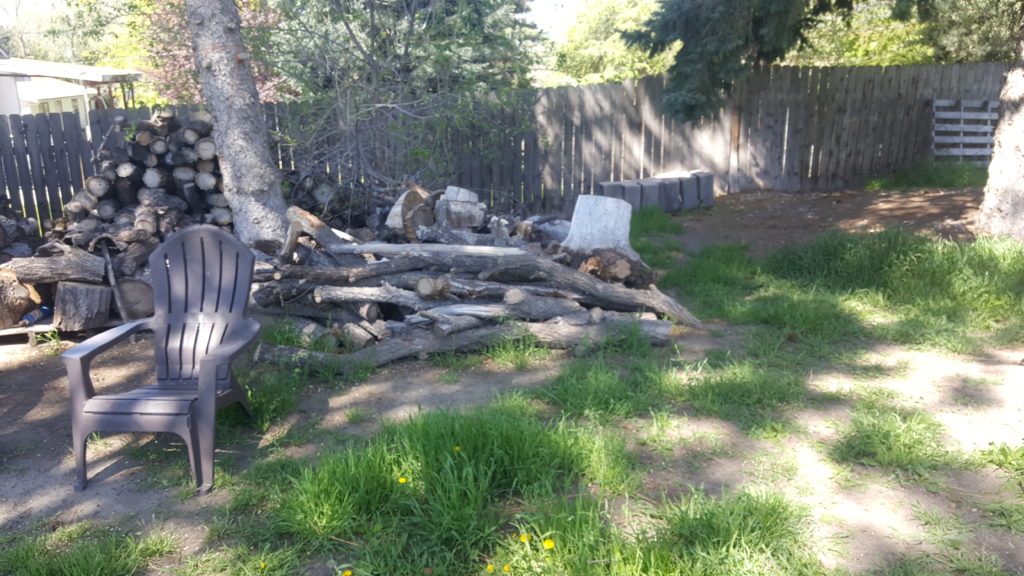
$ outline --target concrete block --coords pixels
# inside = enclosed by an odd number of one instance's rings
[[[682,209],[681,188],[681,184],[679,178],[664,178],[660,179],[660,204],[663,210],[670,213],[677,212]]]
[[[660,180],[649,178],[640,181],[639,183],[641,187],[641,207],[660,207]]]
[[[598,182],[598,194],[604,196],[622,199],[624,198],[624,188],[622,182]]]
[[[700,207],[699,185],[698,178],[693,175],[680,178],[682,202],[682,210],[689,210]]]
[[[712,173],[707,171],[696,171],[692,174],[697,178],[698,184],[700,207],[712,207],[714,204],[714,177]]]
[[[642,197],[642,188],[639,182],[634,180],[620,182],[622,183],[623,189],[623,200],[631,204],[633,211],[637,211],[642,205],[641,201]]]

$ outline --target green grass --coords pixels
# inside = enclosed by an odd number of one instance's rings
[[[683,226],[677,222],[673,220],[671,216],[658,207],[645,207],[633,213],[630,230],[630,244],[641,256],[644,261],[650,266],[663,269],[675,265],[681,255],[681,248],[679,242],[673,237],[683,233]]]
[[[869,191],[914,189],[929,188],[948,188],[985,187],[987,180],[988,172],[986,167],[970,163],[954,162],[938,162],[933,161],[920,164],[912,168],[900,171],[890,175],[869,179],[864,188]]]
[[[550,351],[542,347],[536,337],[528,333],[521,335],[504,337],[483,352],[483,356],[499,365],[510,367],[518,371],[524,371],[538,362],[542,361],[550,356]]]
[[[682,391],[682,399],[689,402],[698,413],[710,415],[735,423],[750,433],[759,436],[784,433],[788,425],[782,418],[786,409],[802,405],[807,393],[805,379],[800,373],[764,367],[750,361],[737,361],[729,364],[704,376],[693,380]]]
[[[174,551],[174,541],[166,535],[155,534],[140,538],[126,535],[105,527],[96,527],[86,524],[76,524],[47,534],[15,537],[0,549],[0,574],[15,576],[80,576],[86,574],[93,576],[126,576],[143,573],[152,559],[167,555]]]
[[[308,553],[331,552],[350,555],[363,573],[421,574],[426,567],[439,573],[460,574],[495,546],[496,535],[510,519],[508,507],[518,499],[559,494],[584,480],[614,492],[635,485],[633,466],[625,451],[624,441],[596,427],[583,428],[568,422],[544,423],[527,400],[510,396],[490,406],[461,413],[443,412],[424,413],[404,422],[386,424],[368,443],[347,448],[320,458],[315,466],[299,466],[286,461],[271,480],[258,474],[259,486],[240,491],[231,507],[252,520],[223,527],[224,533],[248,537],[254,547],[283,538]],[[256,483],[248,473],[244,476],[247,485]],[[272,494],[287,494],[287,498],[272,498]]]
[[[760,323],[784,332],[794,341],[809,344],[812,355],[828,357],[837,343],[868,336],[896,343],[931,346],[961,352],[975,351],[989,334],[997,334],[1004,343],[1020,342],[1024,334],[1024,245],[1002,239],[980,239],[972,244],[932,240],[903,231],[896,230],[867,234],[832,231],[805,245],[783,248],[759,263],[750,259],[742,245],[711,246],[693,255],[686,265],[667,271],[663,285],[678,289],[692,299],[692,310],[705,317],[717,317],[733,323]]]
[[[854,403],[849,423],[841,430],[839,440],[831,447],[832,455],[838,462],[854,462],[912,474],[921,478],[939,467],[956,465],[963,460],[946,447],[943,426],[929,414],[919,409],[900,406],[886,391],[870,390]]]
[[[575,359],[566,365],[552,382],[537,392],[536,397],[557,407],[569,416],[586,416],[604,421],[609,418],[622,418],[648,413],[651,409],[664,404],[678,386],[671,375],[650,360],[617,361],[601,356]]]

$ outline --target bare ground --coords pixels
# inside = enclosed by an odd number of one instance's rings
[[[933,483],[906,482],[861,467],[839,467],[826,457],[826,448],[850,408],[834,394],[864,383],[893,388],[906,401],[929,411],[946,426],[950,446],[972,451],[1000,441],[1015,445],[1024,442],[1024,349],[994,349],[973,357],[880,345],[864,351],[858,364],[812,374],[808,387],[812,399],[793,415],[798,432],[778,440],[754,440],[726,422],[680,411],[659,424],[652,417],[635,419],[626,426],[645,472],[645,495],[653,501],[701,485],[714,494],[751,485],[769,485],[811,506],[824,562],[859,574],[902,558],[940,550],[922,517],[923,510],[959,520],[967,551],[994,555],[1009,573],[1024,573],[1024,538],[992,525],[985,503],[1020,501],[1020,494],[1007,491],[1003,479],[991,470],[941,472]],[[69,418],[63,365],[45,346],[31,348],[16,340],[0,341],[0,534],[42,526],[51,528],[80,521],[117,523],[131,530],[170,532],[178,540],[178,555],[163,559],[151,571],[157,574],[184,563],[184,558],[221,545],[204,539],[215,508],[226,501],[228,489],[200,498],[183,498],[179,483],[154,481],[153,462],[144,462],[124,446],[148,445],[150,452],[165,450],[175,442],[146,435],[110,435],[90,445],[90,486],[82,493],[72,492]],[[868,230],[898,225],[938,236],[968,239],[980,191],[938,191],[884,195],[860,192],[810,194],[756,193],[719,198],[715,210],[681,216],[687,231],[680,237],[688,251],[715,242],[746,242],[757,255],[785,243],[802,242],[831,227]],[[441,370],[424,361],[408,361],[380,370],[367,382],[346,390],[311,390],[300,410],[262,436],[243,430],[244,441],[218,447],[217,460],[240,472],[258,447],[304,425],[339,434],[367,434],[382,420],[400,419],[416,411],[479,404],[506,390],[538,386],[555,376],[563,358],[557,355],[524,372],[517,372],[487,364],[466,371],[456,383],[447,383]],[[146,380],[149,363],[148,341],[141,341],[102,358],[94,376],[100,389]],[[673,353],[686,360],[699,360],[708,351],[740,348],[743,328],[720,326],[707,332],[688,331],[678,336]],[[287,449],[295,455],[314,454],[316,442]],[[177,475],[185,473],[188,461],[176,451]],[[355,412],[367,417],[350,423]]]

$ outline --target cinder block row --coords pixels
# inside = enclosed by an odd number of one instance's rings
[[[675,212],[704,207],[714,206],[714,175],[706,171],[695,171],[675,175],[635,180],[630,180],[599,183],[597,193],[601,195],[623,199],[632,205],[634,212],[642,207],[657,206],[668,212]]]

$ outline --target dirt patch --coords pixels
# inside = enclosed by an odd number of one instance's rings
[[[1009,571],[1024,571],[1024,550],[1018,535],[990,526],[984,503],[1008,498],[1000,478],[987,469],[951,472],[939,488],[873,475],[869,470],[837,467],[821,447],[836,437],[836,421],[849,411],[848,403],[813,402],[793,415],[797,432],[783,439],[755,440],[727,423],[682,412],[634,419],[626,427],[645,472],[645,492],[654,500],[699,486],[718,494],[751,485],[767,485],[809,505],[814,516],[821,557],[829,564],[858,573],[905,555],[930,552],[936,547],[917,511],[926,509],[959,519],[971,549],[995,555]],[[73,492],[66,377],[59,358],[15,340],[0,341],[0,534],[40,525],[56,526],[85,520],[121,523],[133,529],[168,531],[178,540],[179,554],[160,563],[173,566],[210,545],[204,541],[207,524],[229,492],[221,489],[204,498],[183,498],[179,485],[153,485],[151,471],[124,446],[152,443],[159,448],[169,442],[146,435],[110,435],[90,445],[90,486],[82,493]],[[896,226],[946,237],[968,238],[981,195],[977,190],[889,194],[842,192],[816,194],[752,193],[719,198],[715,209],[679,216],[686,229],[681,239],[688,252],[714,242],[745,242],[758,255],[782,245],[805,241],[832,227],[864,231]],[[1018,445],[1024,436],[1023,350],[994,350],[968,357],[881,346],[865,352],[861,371],[839,370],[814,374],[807,385],[811,394],[825,398],[864,382],[893,389],[908,402],[928,410],[947,427],[949,444],[969,451],[997,441]],[[426,361],[407,361],[378,371],[369,381],[346,390],[318,390],[306,397],[300,410],[259,439],[253,432],[243,446],[218,446],[218,461],[231,460],[239,471],[256,448],[302,425],[341,434],[366,434],[385,420],[401,419],[420,410],[445,409],[486,402],[497,393],[540,386],[557,374],[565,356],[556,354],[523,373],[488,364],[467,370],[457,381]],[[147,341],[139,341],[102,357],[94,373],[100,389],[132,385],[147,379],[152,355]],[[686,332],[677,337],[673,351],[680,360],[697,361],[709,350],[739,349],[744,329],[718,325],[707,332]],[[298,456],[314,453],[318,446],[313,442],[288,449]],[[188,461],[178,452],[182,472]]]

